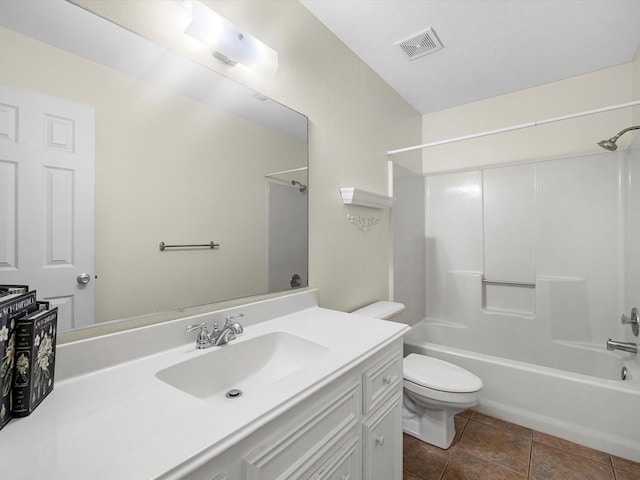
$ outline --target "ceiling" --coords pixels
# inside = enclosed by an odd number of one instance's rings
[[[305,7],[419,112],[425,114],[587,73],[632,61],[640,45],[640,0],[300,0]],[[432,27],[444,48],[413,60],[395,43],[422,32]]]

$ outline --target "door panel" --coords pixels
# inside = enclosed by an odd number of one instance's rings
[[[37,291],[38,299],[47,300],[59,308],[58,330],[63,331],[93,323],[95,296],[94,209],[95,115],[93,107],[19,88],[0,84],[0,197],[0,283],[26,284]],[[79,284],[76,277],[83,273],[90,273],[91,281],[87,284]]]

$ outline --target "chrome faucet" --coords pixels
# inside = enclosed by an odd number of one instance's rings
[[[207,324],[204,322],[198,325],[190,325],[185,329],[188,331],[199,329],[198,335],[196,339],[196,348],[201,349],[208,348],[212,346],[218,346],[229,343],[244,332],[242,325],[238,322],[233,320],[243,317],[243,313],[231,316],[225,318],[226,321],[224,327],[220,330],[217,323],[213,323],[213,330],[210,334],[208,330]]]
[[[637,354],[637,344],[633,343],[622,342],[614,341],[609,338],[606,344],[607,350],[619,350],[627,352]]]

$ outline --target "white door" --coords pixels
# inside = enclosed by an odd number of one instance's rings
[[[95,263],[94,242],[94,197],[95,115],[93,107],[19,88],[0,84],[0,284],[26,284],[37,291],[37,297],[59,307],[58,331],[62,331],[94,323],[94,268]]]

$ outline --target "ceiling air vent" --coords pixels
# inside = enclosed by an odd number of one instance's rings
[[[401,48],[410,60],[413,60],[444,48],[433,29],[429,28],[428,30],[408,38],[395,43],[397,45]]]

